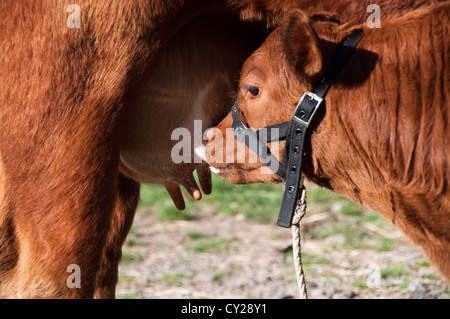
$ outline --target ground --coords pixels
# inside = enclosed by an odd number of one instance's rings
[[[215,178],[213,194],[199,202],[189,201],[187,212],[178,212],[171,207],[169,197],[158,186],[144,186],[141,197],[142,201],[126,243],[120,269],[117,298],[228,298],[299,298],[292,255],[291,231],[274,225],[283,191],[279,186],[260,185],[234,186]],[[420,248],[412,245],[400,231],[379,215],[330,192],[307,184],[308,211],[302,222],[302,256],[309,298],[450,298],[449,288],[425,258]]]

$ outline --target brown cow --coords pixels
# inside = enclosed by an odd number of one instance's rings
[[[310,1],[300,0],[281,3],[277,1],[174,0],[170,1],[130,0],[102,2],[90,0],[78,1],[81,9],[81,28],[69,28],[67,22],[69,1],[46,0],[29,2],[6,0],[0,2],[0,9],[4,14],[0,23],[0,297],[113,297],[117,280],[117,266],[121,256],[121,248],[132,222],[139,195],[139,182],[156,182],[166,185],[178,207],[184,206],[177,184],[185,185],[194,197],[199,198],[201,193],[190,177],[194,168],[201,168],[200,181],[209,192],[209,177],[200,165],[173,165],[170,160],[170,147],[149,149],[155,145],[151,137],[138,139],[139,133],[162,134],[161,128],[189,125],[197,111],[215,100],[211,114],[201,114],[205,127],[214,123],[215,118],[224,115],[229,99],[224,97],[232,84],[225,79],[234,76],[231,69],[224,77],[205,77],[199,83],[209,83],[223,91],[218,94],[220,102],[210,94],[199,104],[184,106],[181,118],[162,112],[144,110],[147,103],[158,102],[159,107],[178,105],[175,101],[165,102],[152,95],[149,102],[147,89],[153,90],[158,84],[158,72],[166,77],[161,92],[180,75],[172,54],[189,52],[181,41],[177,50],[177,36],[188,30],[199,33],[202,18],[213,12],[231,14],[235,21],[241,10],[246,19],[282,21],[287,8],[304,4],[311,13],[322,13],[326,9],[344,21],[356,16],[363,21],[367,3],[361,2],[350,11],[341,10],[347,1],[336,2],[336,11],[324,0],[316,1],[317,6],[313,8]],[[227,35],[219,29],[212,51],[218,53],[231,38],[237,39],[226,51],[229,62],[219,66],[216,73],[232,67],[255,42],[236,36],[236,29]],[[383,10],[406,10],[417,5],[414,0],[378,1]],[[81,288],[68,288],[67,281],[71,265],[77,265],[81,272]],[[207,61],[218,61],[225,53],[201,61],[202,69],[187,69],[183,76],[210,71]],[[185,101],[195,101],[203,93],[197,86]],[[206,35],[197,37],[199,41],[211,42],[211,35]],[[225,17],[220,17],[210,28],[216,30]],[[171,61],[169,67],[162,69],[160,61]],[[195,46],[196,37],[191,36],[190,47]],[[167,135],[156,135],[158,139],[167,139]],[[178,88],[185,90],[191,89],[178,84]],[[235,26],[233,19],[224,22]],[[184,101],[183,93],[176,98]]]
[[[294,10],[285,23],[274,31],[265,42],[244,64],[240,79],[237,105],[252,128],[257,129],[290,120],[296,105],[305,91],[310,91],[329,67],[338,43],[353,30],[359,28],[364,31],[363,38],[331,87],[311,128],[305,147],[303,174],[311,181],[335,191],[380,213],[398,227],[416,244],[420,245],[424,252],[446,279],[450,279],[450,167],[450,13],[450,1],[420,9],[400,17],[383,18],[381,29],[371,29],[364,25],[349,24],[340,26],[332,22],[313,21],[302,11]],[[235,183],[262,182],[281,182],[279,177],[260,170],[263,164],[237,163],[237,155],[234,163],[211,163],[220,175]],[[219,135],[215,134],[210,141],[207,154],[215,155]],[[232,123],[231,114],[217,126],[224,135]],[[236,147],[226,148],[226,139],[224,149],[234,155]]]

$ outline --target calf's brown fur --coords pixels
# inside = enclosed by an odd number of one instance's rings
[[[450,279],[450,159],[450,4],[446,2],[417,10],[401,17],[383,18],[381,29],[370,29],[365,25],[351,25],[339,26],[333,23],[312,21],[302,10],[293,11],[285,23],[274,31],[262,46],[244,64],[241,75],[237,103],[251,127],[255,129],[290,120],[296,105],[303,93],[312,89],[328,67],[339,42],[355,28],[363,29],[365,35],[331,87],[310,131],[305,148],[303,174],[310,180],[376,210],[398,227],[416,244],[420,245],[424,252],[446,279]],[[262,164],[212,163],[221,175],[236,183],[261,182],[281,182],[274,174],[261,174]],[[231,124],[231,114],[217,126],[224,132]],[[259,87],[259,93],[255,96],[249,87]],[[209,143],[212,149],[216,143],[214,136]]]

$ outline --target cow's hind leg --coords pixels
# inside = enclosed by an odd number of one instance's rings
[[[118,150],[113,150],[109,143],[97,143],[94,148],[87,133],[83,143],[62,144],[55,142],[55,147],[47,150],[40,148],[20,148],[21,143],[15,143],[18,138],[1,139],[3,167],[7,180],[7,204],[6,211],[8,217],[6,225],[8,232],[14,240],[5,243],[15,243],[8,254],[11,261],[4,271],[6,277],[0,278],[0,287],[5,297],[16,298],[93,298],[98,274],[117,195],[118,171]],[[95,130],[88,128],[94,138]],[[52,139],[47,138],[48,143],[53,140],[53,136],[47,133]],[[25,156],[27,149],[31,156]],[[72,150],[70,154],[66,149]]]
[[[61,214],[51,211],[43,212],[38,216],[32,213],[26,216],[16,212],[10,226],[14,228],[15,247],[18,255],[12,255],[14,264],[13,268],[8,270],[5,297],[12,298],[93,298],[97,275],[100,269],[100,263],[111,216],[106,205],[105,210],[87,209],[82,214],[76,208],[68,209],[61,209]],[[55,204],[55,209],[59,206]]]
[[[118,281],[118,267],[122,254],[122,246],[132,225],[139,198],[140,184],[119,174],[118,191],[115,203],[115,206],[111,222],[111,226],[108,234],[101,265],[98,275],[94,298],[115,298],[115,288]]]

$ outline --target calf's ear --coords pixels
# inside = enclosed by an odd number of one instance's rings
[[[293,10],[289,15],[286,23],[283,38],[283,44],[286,57],[288,63],[295,68],[296,71],[309,78],[316,76],[322,69],[323,65],[321,52],[318,38],[311,26],[309,16],[301,10]]]

